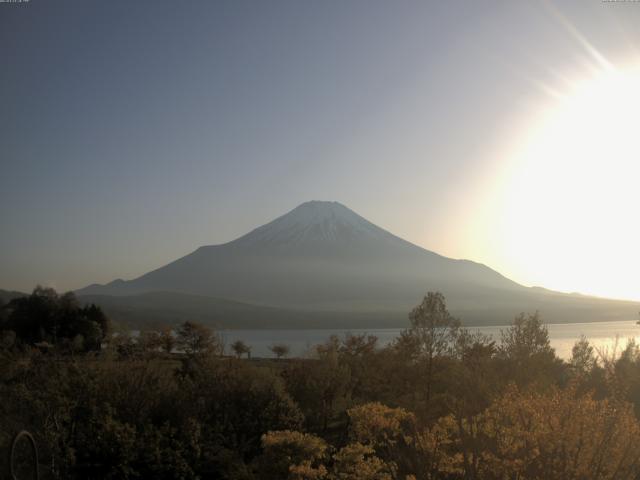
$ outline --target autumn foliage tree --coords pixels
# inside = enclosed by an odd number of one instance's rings
[[[222,354],[222,342],[216,333],[211,329],[201,324],[190,321],[186,321],[178,327],[177,334],[176,345],[186,353],[190,355],[207,354]]]
[[[7,451],[14,431],[29,429],[36,437],[46,478],[77,480],[121,478],[255,480],[616,480],[637,479],[640,471],[640,348],[634,341],[615,354],[603,355],[584,338],[576,343],[570,361],[559,360],[550,345],[548,333],[539,315],[520,314],[498,339],[464,329],[448,313],[443,295],[431,292],[411,314],[411,326],[398,340],[384,347],[373,335],[334,336],[311,350],[308,356],[280,361],[266,357],[250,361],[223,356],[221,339],[210,328],[188,321],[177,328],[132,335],[125,327],[110,339],[108,350],[80,356],[74,348],[76,338],[63,333],[60,317],[78,314],[72,296],[57,296],[42,290],[36,299],[3,311],[2,328],[15,311],[38,313],[25,324],[42,326],[30,341],[7,329],[0,333],[0,451]],[[42,347],[41,342],[53,342],[57,348]]]
[[[576,396],[575,389],[556,389],[550,394],[522,392],[512,387],[485,411],[469,422],[464,422],[460,430],[453,429],[450,434],[455,440],[461,453],[458,464],[460,471],[471,478],[493,479],[514,478],[549,479],[603,479],[636,478],[640,464],[640,427],[630,404],[594,399],[587,395]],[[458,425],[454,420],[450,425]]]

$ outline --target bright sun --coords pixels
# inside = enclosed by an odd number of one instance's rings
[[[616,70],[610,69],[572,87],[568,93],[557,99],[555,106],[541,114],[511,155],[507,172],[501,179],[496,198],[497,218],[493,235],[499,241],[492,248],[505,264],[513,267],[512,275],[527,284],[538,284],[551,288],[621,298],[640,299],[640,220],[638,216],[640,200],[640,69]]]

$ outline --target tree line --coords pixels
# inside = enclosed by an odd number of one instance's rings
[[[381,347],[374,335],[335,336],[316,346],[307,358],[289,358],[286,344],[273,345],[277,359],[250,359],[250,348],[240,340],[231,345],[233,355],[225,356],[223,343],[215,331],[191,321],[155,332],[143,332],[136,338],[115,331],[97,306],[78,306],[69,295],[38,288],[31,297],[14,300],[1,309],[0,384],[0,448],[6,449],[12,433],[26,428],[34,433],[41,448],[42,469],[50,478],[83,479],[155,478],[160,479],[315,479],[336,480],[519,479],[631,479],[640,476],[640,348],[632,342],[619,352],[599,352],[584,338],[576,343],[569,362],[558,358],[550,345],[548,332],[539,314],[519,314],[498,339],[469,331],[448,313],[443,295],[431,292],[410,312],[408,326],[393,343]]]

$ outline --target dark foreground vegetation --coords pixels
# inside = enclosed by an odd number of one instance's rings
[[[37,439],[44,478],[75,479],[324,479],[328,480],[451,479],[634,479],[640,475],[640,348],[631,342],[619,355],[595,351],[584,339],[576,344],[570,362],[559,360],[549,345],[548,333],[537,314],[518,316],[498,341],[463,329],[448,313],[442,295],[432,292],[411,312],[409,328],[391,345],[381,348],[373,336],[336,337],[317,347],[310,358],[288,359],[287,345],[273,345],[277,359],[250,359],[250,346],[237,341],[228,357],[214,331],[187,321],[177,329],[143,333],[135,340],[125,334],[113,335],[108,321],[97,306],[79,307],[71,294],[59,296],[50,290],[38,289],[29,297],[13,300],[0,310],[0,450],[6,453],[12,435],[27,428]]]

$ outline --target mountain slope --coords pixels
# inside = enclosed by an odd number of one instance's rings
[[[22,292],[14,291],[9,291],[0,289],[0,304],[2,304],[2,302],[7,303],[11,301],[13,299],[29,295],[27,294]]]
[[[342,205],[334,202],[308,202],[271,222],[227,244],[201,247],[189,255],[131,281],[116,281],[104,286],[92,286],[82,290],[80,294],[94,293],[124,295],[163,290],[203,295],[274,306],[328,308],[370,305],[382,308],[412,300],[428,286],[443,288],[450,285],[460,288],[476,286],[504,289],[523,288],[484,266],[469,261],[449,259],[411,244],[374,225]]]
[[[466,321],[473,323],[504,323],[521,311],[540,309],[549,321],[564,321],[567,316],[588,320],[632,318],[639,306],[631,302],[618,302],[564,294],[523,287],[485,266],[471,261],[450,259],[416,246],[378,227],[338,202],[309,202],[229,243],[202,247],[188,255],[131,281],[119,280],[103,286],[94,285],[78,291],[79,295],[105,295],[112,296],[137,295],[152,292],[171,292],[217,298],[256,305],[311,312],[388,314],[391,319],[401,312],[405,314],[429,290],[440,290],[446,295],[452,311],[460,313]]]
[[[190,320],[208,324],[217,328],[240,329],[295,329],[302,325],[306,328],[330,328],[339,329],[347,325],[351,328],[380,328],[398,326],[407,316],[401,312],[390,314],[386,312],[354,312],[310,311],[294,309],[287,309],[242,303],[202,296],[171,292],[151,292],[142,294],[123,296],[91,295],[78,296],[82,304],[94,303],[101,306],[110,319],[119,325],[134,328],[151,328]]]

